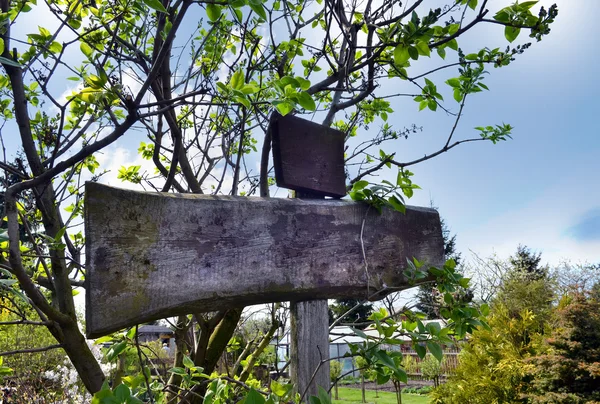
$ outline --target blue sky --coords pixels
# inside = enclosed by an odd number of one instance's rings
[[[476,95],[468,102],[457,132],[457,139],[476,135],[472,127],[506,122],[514,126],[513,139],[496,145],[484,142],[464,145],[413,168],[415,182],[422,187],[409,204],[427,206],[433,201],[457,238],[459,250],[468,256],[470,250],[482,256],[497,254],[504,258],[515,251],[519,242],[543,253],[543,259],[551,264],[558,264],[561,259],[600,261],[600,190],[598,185],[600,146],[600,105],[596,100],[600,87],[596,71],[600,61],[598,41],[590,34],[600,12],[600,2],[596,0],[558,0],[559,15],[552,27],[552,33],[540,43],[535,43],[508,68],[490,69],[491,75],[485,80],[491,91]],[[414,101],[394,101],[395,113],[389,121],[399,126],[415,124],[423,127],[423,132],[386,150],[395,151],[401,161],[433,152],[443,145],[454,119],[440,112],[419,111]],[[144,134],[132,132],[126,140],[112,147],[109,153],[98,157],[114,171],[106,180],[114,185],[125,186],[116,180],[116,171],[120,166],[140,163],[135,151]],[[504,48],[508,43],[503,36],[503,28],[494,24],[475,28],[460,44],[467,54],[484,46]],[[494,11],[512,2],[504,0],[490,0],[488,7]],[[439,88],[445,87],[443,80],[456,75],[454,70],[435,77]],[[394,84],[382,83],[382,88],[392,92]],[[64,91],[72,87],[74,82],[64,82]],[[451,94],[444,89],[445,98],[451,100]],[[523,32],[518,42],[528,38]],[[555,2],[541,1],[547,7]],[[395,171],[384,175],[395,176]]]
[[[600,239],[597,228],[600,214],[600,191],[597,185],[600,172],[600,125],[596,120],[600,112],[600,105],[596,100],[600,85],[595,73],[600,61],[597,42],[588,34],[600,9],[600,2],[593,0],[558,0],[559,15],[552,27],[552,33],[541,42],[536,42],[510,66],[500,69],[489,68],[491,75],[485,80],[491,91],[478,94],[469,101],[457,132],[456,138],[467,138],[476,135],[472,127],[506,122],[514,126],[513,139],[499,144],[483,143],[466,144],[413,168],[415,182],[423,188],[408,203],[427,206],[433,201],[457,238],[458,248],[468,257],[471,251],[482,256],[497,255],[507,258],[521,243],[541,252],[545,262],[555,265],[564,260],[600,262]],[[396,112],[389,121],[400,127],[414,123],[423,127],[423,132],[385,151],[396,151],[398,157],[408,159],[435,151],[442,145],[454,120],[440,112],[418,111],[413,100],[396,100],[393,105]],[[477,27],[459,43],[467,54],[485,47],[507,47],[502,27],[488,24]],[[110,162],[113,167],[140,162],[131,146],[144,139],[141,132],[116,148]],[[454,70],[435,76],[439,88],[446,88],[442,81],[457,74]],[[494,12],[512,1],[491,0],[488,7]],[[380,85],[391,93],[397,81]],[[527,34],[523,32],[517,42],[529,41]],[[434,60],[416,65],[420,70],[431,64]],[[548,7],[555,2],[542,0],[541,5]],[[444,89],[445,100],[451,99],[451,94]],[[124,185],[115,181],[116,173],[110,183]],[[394,171],[382,175],[396,176]],[[278,196],[286,195],[279,190]]]
[[[432,198],[458,239],[458,249],[466,253],[469,249],[484,256],[494,253],[507,257],[521,243],[541,252],[545,261],[555,265],[562,259],[600,261],[600,192],[598,188],[598,176],[600,172],[600,125],[598,121],[600,106],[596,98],[600,88],[596,67],[600,61],[597,42],[588,35],[594,23],[593,16],[600,12],[600,3],[592,0],[557,1],[560,12],[550,36],[535,44],[510,67],[495,71],[487,81],[491,92],[477,95],[477,102],[470,102],[460,129],[466,131],[476,125],[506,122],[515,126],[512,140],[495,145],[467,145],[415,168],[418,183],[424,188],[411,202],[424,205]],[[492,34],[497,39],[502,32],[492,27],[477,35],[473,42]]]

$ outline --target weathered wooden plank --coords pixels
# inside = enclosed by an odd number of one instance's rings
[[[278,186],[299,191],[311,192],[334,197],[343,197],[346,193],[344,162],[344,145],[345,135],[341,131],[290,115],[282,116],[274,111],[271,118],[270,127],[272,138],[274,165],[276,180]]]
[[[328,392],[330,383],[330,376],[329,355],[329,320],[327,300],[316,300],[312,301],[291,302],[291,319],[290,374],[297,392],[302,395],[306,392],[304,396],[304,402],[309,402],[309,397],[318,395],[318,386],[322,387]]]
[[[302,301],[292,301],[290,305],[291,332],[290,357],[291,380],[296,390],[300,395],[304,395],[304,402],[309,403],[310,397],[318,395],[318,386],[322,387],[328,391],[330,382],[330,362],[325,360],[329,358],[329,338],[328,325],[329,316],[327,299],[322,300]],[[301,192],[296,192],[296,198],[305,198],[324,199],[324,197],[319,197]]]
[[[409,207],[406,214],[384,210],[382,215],[360,203],[337,200],[311,200],[267,198],[221,197],[198,195],[149,193],[118,189],[89,182],[86,186],[86,323],[88,337],[97,337],[134,324],[168,316],[276,301],[354,297],[365,298],[383,286],[409,287],[402,272],[406,267],[406,258],[415,257],[435,265],[443,263],[443,245],[439,216],[433,209]],[[368,279],[361,251],[360,229],[365,218],[363,242],[369,266]]]

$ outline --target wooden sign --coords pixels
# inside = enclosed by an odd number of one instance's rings
[[[88,337],[95,338],[126,327],[160,318],[193,312],[204,312],[267,302],[352,297],[364,298],[385,286],[400,288],[411,286],[402,274],[406,267],[406,259],[418,258],[436,266],[443,263],[443,243],[438,213],[434,209],[407,207],[406,214],[384,209],[381,215],[364,204],[346,201],[235,197],[141,192],[114,188],[96,183],[87,183],[85,197],[86,253],[86,332]],[[362,254],[363,248],[367,256],[369,271],[367,275]],[[360,237],[363,218],[365,222],[362,242]]]
[[[340,198],[346,195],[344,163],[344,145],[345,135],[340,131],[290,115],[282,116],[274,111],[271,118],[270,126],[272,141],[274,164],[277,186],[299,191]]]

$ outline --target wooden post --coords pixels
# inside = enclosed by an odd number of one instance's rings
[[[308,402],[310,397],[318,394],[318,385],[328,390],[330,383],[329,348],[328,306],[326,300],[291,302],[291,350],[290,355],[291,377],[299,394],[304,396],[304,402]]]
[[[328,391],[330,382],[329,341],[328,305],[327,300],[316,300],[312,301],[290,301],[291,326],[290,353],[291,380],[293,380],[297,392],[304,398],[304,402],[309,402],[310,397],[318,394],[319,385]],[[296,191],[296,198],[307,199],[325,199],[324,197],[304,192]]]

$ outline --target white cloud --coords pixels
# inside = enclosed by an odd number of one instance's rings
[[[523,244],[541,252],[544,261],[556,266],[562,259],[571,259],[595,262],[600,261],[600,241],[594,240],[585,241],[577,240],[568,233],[568,229],[580,221],[581,217],[591,210],[600,206],[600,189],[589,185],[595,182],[594,175],[590,173],[590,168],[595,166],[591,161],[587,165],[583,156],[581,167],[575,168],[527,204],[511,209],[505,213],[491,217],[489,220],[460,232],[457,239],[460,251],[472,250],[483,257],[495,253],[502,257],[507,257],[515,252],[518,245]],[[572,181],[576,177],[580,181]],[[592,160],[594,156],[587,156]]]

